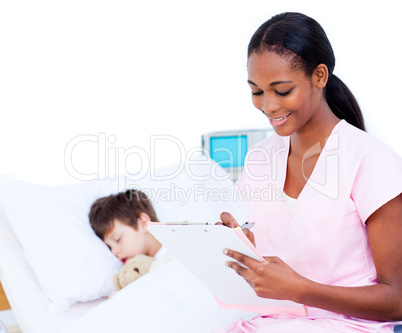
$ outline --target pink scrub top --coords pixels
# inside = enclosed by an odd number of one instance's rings
[[[341,120],[334,128],[321,153],[319,144],[313,147],[304,155],[307,157],[320,153],[314,170],[290,212],[285,205],[286,196],[283,191],[285,181],[290,138],[274,135],[249,149],[244,170],[236,185],[239,194],[247,206],[248,220],[256,223],[253,229],[257,247],[264,256],[278,256],[296,271],[307,278],[320,283],[337,286],[364,286],[376,283],[376,272],[368,241],[365,222],[372,213],[402,192],[402,159],[385,145],[368,134]],[[278,325],[286,332],[297,328],[296,332],[302,332],[302,323],[313,326],[305,329],[309,332],[326,332],[324,327],[329,326],[329,331],[352,332],[392,332],[392,325],[348,317],[317,308],[307,307],[307,318],[291,320],[285,315],[260,317],[248,322],[238,321],[222,332],[283,332],[277,328],[273,331],[269,329],[270,325]]]

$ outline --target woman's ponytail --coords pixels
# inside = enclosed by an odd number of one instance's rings
[[[357,101],[352,93],[346,85],[334,74],[330,74],[325,90],[325,94],[326,100],[330,108],[335,115],[341,119],[345,119],[349,123],[354,126],[364,131],[365,131],[364,119],[360,108]]]

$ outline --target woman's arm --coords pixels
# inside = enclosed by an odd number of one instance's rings
[[[279,299],[287,299],[310,306],[320,308],[349,316],[381,321],[393,321],[402,320],[402,194],[381,207],[370,216],[366,222],[369,241],[375,266],[377,271],[378,283],[374,285],[358,287],[342,287],[326,285],[314,282],[305,278],[293,271],[290,267],[277,257],[267,257],[265,262],[261,263],[236,252],[228,250],[227,255],[249,267],[245,268],[234,262],[228,263],[229,267],[233,268],[237,273],[245,278],[258,296]]]

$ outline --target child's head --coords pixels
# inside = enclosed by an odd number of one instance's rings
[[[137,254],[144,254],[154,256],[160,245],[147,230],[147,222],[151,221],[156,222],[158,221],[155,211],[149,199],[143,192],[135,190],[129,190],[127,191],[105,197],[96,200],[90,209],[89,218],[91,225],[95,232],[110,248],[117,257],[124,262]]]

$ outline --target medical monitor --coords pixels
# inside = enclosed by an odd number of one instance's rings
[[[222,167],[227,170],[232,180],[236,181],[244,167],[244,161],[249,147],[261,141],[274,132],[272,129],[266,129],[262,130],[258,129],[253,130],[222,131],[207,133],[202,136],[202,147],[204,151],[209,154],[211,158],[215,161]]]

